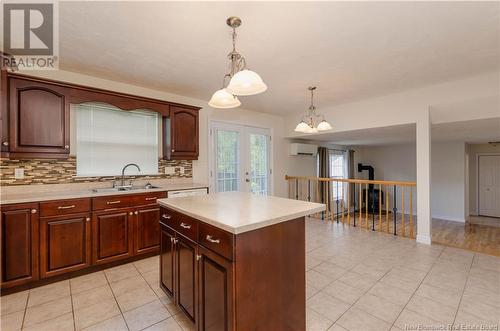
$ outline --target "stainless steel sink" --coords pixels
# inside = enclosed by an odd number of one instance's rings
[[[155,186],[153,185],[148,183],[148,184],[141,186],[127,186],[121,187],[101,188],[96,188],[92,189],[92,192],[97,193],[115,192],[126,191],[141,190],[156,189],[161,187]]]

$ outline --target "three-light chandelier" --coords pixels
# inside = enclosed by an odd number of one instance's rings
[[[324,131],[332,129],[331,125],[325,120],[323,115],[316,114],[316,108],[313,103],[314,92],[316,89],[316,87],[309,87],[308,89],[311,94],[311,103],[306,113],[303,117],[301,121],[296,127],[294,131],[304,133],[316,133],[320,131]]]
[[[258,94],[267,90],[267,87],[259,75],[253,71],[247,69],[246,61],[244,57],[236,51],[236,28],[240,26],[242,22],[240,18],[236,17],[229,17],[225,22],[233,29],[232,40],[233,49],[228,55],[230,62],[230,72],[224,76],[221,89],[216,91],[212,96],[208,106],[215,108],[234,108],[240,106],[241,103],[236,96],[245,96]]]

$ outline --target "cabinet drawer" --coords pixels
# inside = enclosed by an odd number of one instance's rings
[[[176,214],[179,216],[174,217],[172,223],[174,231],[175,230],[179,233],[192,240],[195,241],[197,240],[198,221],[192,218],[185,216],[186,215]]]
[[[132,195],[122,195],[118,196],[110,196],[93,198],[92,201],[93,210],[97,210],[112,209],[119,208],[128,207],[132,205],[135,197]]]
[[[161,207],[160,210],[160,223],[169,227],[173,229],[174,227],[174,221],[175,219],[180,217],[179,214],[173,211],[163,207]]]
[[[198,242],[202,245],[227,258],[231,260],[233,259],[233,234],[230,233],[201,222],[199,222],[198,237]]]
[[[72,199],[62,200],[47,202],[40,202],[40,216],[44,217],[49,216],[66,215],[64,214],[82,213],[89,212],[91,208],[91,202],[89,198],[84,198],[80,199]]]
[[[139,206],[139,205],[143,205],[156,204],[156,200],[159,199],[166,198],[166,192],[153,192],[149,193],[136,195],[133,196],[133,204]]]

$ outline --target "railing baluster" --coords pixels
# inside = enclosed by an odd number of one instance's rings
[[[412,238],[414,237],[413,220],[413,204],[412,199],[413,201],[412,194],[413,189],[411,185],[410,188],[410,222],[409,220],[410,228],[410,238]]]
[[[308,197],[307,199],[310,203],[311,199],[311,181],[309,178],[308,183]]]
[[[295,199],[298,200],[298,179],[296,179],[295,182]]]
[[[383,184],[379,184],[379,191],[377,197],[378,195],[378,206],[379,212],[378,227],[379,231],[382,231],[382,204],[381,202],[383,198],[382,185]]]
[[[393,217],[394,235],[397,235],[397,228],[396,224],[397,220],[397,208],[396,185],[394,185],[393,192],[393,206],[394,204],[393,211]]]
[[[405,197],[404,190],[404,186],[401,186],[402,198],[402,207],[401,212],[402,210],[402,216],[401,220],[402,226],[401,228],[402,236],[405,237],[405,211],[404,202],[405,204],[404,197]]]
[[[360,227],[363,227],[363,223],[362,206],[362,183],[360,183],[359,192],[358,206],[359,210],[359,223]]]
[[[348,196],[347,205],[348,211],[347,218],[348,224],[350,227],[351,221],[350,213],[351,201],[351,187],[349,181],[347,184],[347,190]]]
[[[371,199],[372,219],[372,231],[375,231],[375,209],[374,211],[375,205],[374,187],[374,185],[372,184],[370,184],[371,190]]]
[[[369,204],[368,193],[369,189],[368,184],[367,182],[365,185],[365,228],[367,229],[369,228],[368,213],[368,208]]]
[[[390,229],[389,216],[390,208],[389,191],[389,187],[390,186],[386,185],[386,232],[389,233],[390,233]]]
[[[356,227],[356,183],[353,183],[353,226]]]
[[[335,217],[338,224],[339,222],[339,194],[338,196],[339,191],[338,187],[339,183],[338,181],[335,181],[336,193],[336,206]]]
[[[345,210],[345,197],[344,182],[341,182],[342,192],[341,206],[342,206],[341,216],[342,224],[345,224],[344,218]]]

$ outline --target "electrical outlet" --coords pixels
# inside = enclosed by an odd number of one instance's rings
[[[179,167],[180,174],[184,174],[184,167],[180,166],[182,167]]]
[[[14,174],[14,178],[17,179],[24,179],[24,169],[22,168],[15,168]]]
[[[175,167],[165,167],[164,169],[164,173],[168,175],[174,175],[175,173]]]

